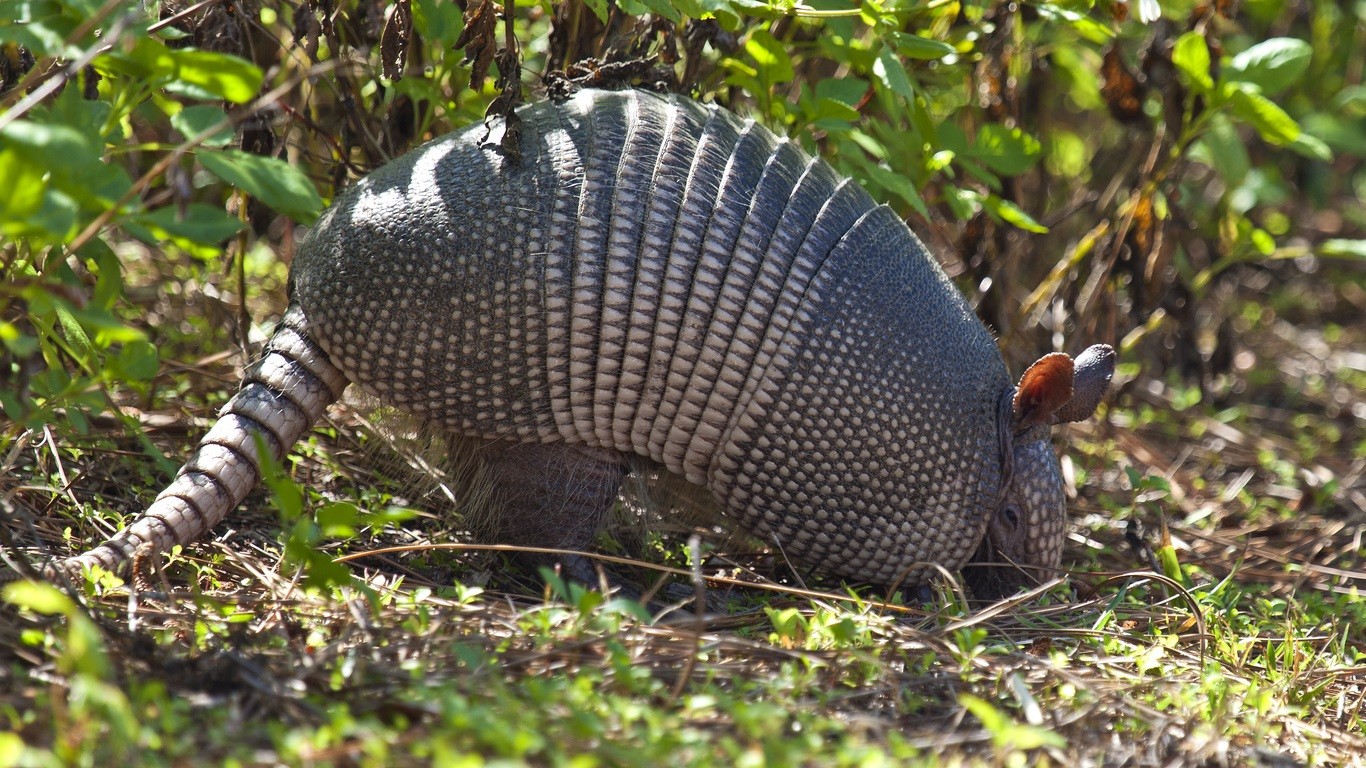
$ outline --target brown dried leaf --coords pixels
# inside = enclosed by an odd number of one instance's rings
[[[410,0],[399,0],[386,12],[386,20],[380,42],[381,59],[384,77],[392,81],[401,79],[405,68],[409,50],[414,36],[412,14]]]
[[[465,61],[471,65],[470,88],[475,91],[479,91],[493,61],[496,49],[495,26],[501,9],[490,0],[482,0],[476,3],[471,3],[466,13],[465,26],[454,47],[465,50]]]
[[[321,26],[318,19],[317,9],[312,0],[306,0],[296,12],[295,25],[293,32],[296,44],[302,43],[302,47],[312,63],[318,63],[317,53],[319,45],[319,35],[321,31]]]

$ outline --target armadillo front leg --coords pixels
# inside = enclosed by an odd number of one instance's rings
[[[484,454],[485,466],[492,485],[492,510],[494,515],[489,533],[497,543],[578,551],[589,549],[613,505],[628,468],[623,455],[615,450],[563,444],[518,444],[489,447]],[[566,576],[590,585],[597,583],[596,572],[588,559],[581,556],[532,556],[526,558],[534,565],[559,563]]]

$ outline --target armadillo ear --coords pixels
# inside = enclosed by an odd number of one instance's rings
[[[1112,347],[1104,344],[1098,344],[1090,347],[1075,359],[1075,376],[1073,385],[1074,395],[1054,416],[1054,423],[1081,421],[1089,418],[1107,392],[1114,372],[1116,355]]]
[[[1072,358],[1063,353],[1052,353],[1041,358],[1028,368],[1021,378],[1013,400],[1014,428],[1018,431],[1040,424],[1051,424],[1055,413],[1072,399],[1073,393],[1074,366]]]

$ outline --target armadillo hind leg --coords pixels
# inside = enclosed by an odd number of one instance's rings
[[[504,445],[496,444],[484,450],[486,477],[491,486],[491,518],[484,533],[493,541],[530,547],[583,551],[591,547],[615,501],[628,467],[625,455],[615,450],[557,443]],[[526,555],[523,560],[534,566],[558,563],[566,576],[589,585],[598,583],[597,572],[587,557],[572,555]]]
[[[274,461],[280,461],[290,448],[341,394],[348,381],[309,336],[307,320],[299,307],[292,305],[266,346],[262,358],[246,372],[241,390],[224,406],[219,419],[171,483],[136,521],[107,541],[86,553],[57,562],[48,571],[74,575],[85,567],[96,565],[117,572],[140,550],[165,551],[203,536],[239,504],[255,485],[261,473],[262,446]]]

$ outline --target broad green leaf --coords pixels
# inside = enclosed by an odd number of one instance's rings
[[[1289,148],[1305,157],[1327,163],[1334,161],[1331,148],[1322,140],[1302,129],[1300,135],[1290,144]]]
[[[463,14],[457,4],[440,0],[415,0],[412,5],[415,29],[429,42],[443,42],[450,46],[458,39],[464,27]]]
[[[987,123],[980,128],[971,155],[996,172],[1008,176],[1018,175],[1030,169],[1036,164],[1041,152],[1041,147],[1038,140],[1018,128],[1009,128],[997,123]]]
[[[862,99],[868,88],[868,82],[861,78],[851,77],[822,79],[815,84],[814,92],[817,99],[831,99],[851,106],[856,104]]]
[[[70,126],[42,123],[20,118],[0,130],[0,148],[12,148],[27,160],[52,170],[59,170],[78,174],[90,165],[99,163],[102,149],[86,134]]]
[[[899,173],[871,163],[859,162],[861,171],[860,175],[868,181],[882,188],[908,204],[921,216],[928,217],[929,213],[927,207],[918,191],[907,177]]]
[[[1304,120],[1305,129],[1324,142],[1334,151],[1366,159],[1366,121],[1354,119],[1345,119],[1340,116],[1320,112],[1307,115]]]
[[[886,89],[900,96],[908,102],[914,102],[915,96],[912,84],[901,63],[889,48],[884,45],[873,64],[873,73]]]
[[[946,185],[942,190],[943,200],[948,206],[957,220],[964,221],[970,218],[980,210],[983,195],[974,190],[966,189],[952,185]]]
[[[844,102],[833,99],[825,98],[817,101],[807,117],[812,124],[826,130],[847,130],[849,125],[860,118],[858,111]]]
[[[745,45],[745,50],[756,63],[759,76],[769,83],[781,83],[789,81],[794,77],[794,69],[790,58],[783,44],[774,38],[767,30],[759,29],[751,34]]]
[[[603,23],[607,23],[608,5],[607,0],[584,0],[585,3]]]
[[[11,732],[0,733],[0,766],[6,767],[19,765],[21,759],[28,749],[19,735]]]
[[[644,6],[654,13],[664,17],[675,23],[681,22],[682,16],[674,6],[670,0],[639,0]]]
[[[1207,93],[1212,89],[1214,84],[1210,74],[1210,58],[1208,45],[1202,33],[1192,31],[1182,35],[1175,44],[1172,54],[1172,62],[1198,92]]]
[[[1057,46],[1052,49],[1050,57],[1063,82],[1067,85],[1067,93],[1078,106],[1085,110],[1105,109],[1106,103],[1101,94],[1101,80],[1099,74],[1101,59],[1091,51],[1077,46]]]
[[[170,117],[170,123],[186,139],[192,139],[218,125],[218,129],[200,142],[204,146],[217,147],[226,145],[232,142],[235,132],[232,124],[227,118],[227,114],[221,108],[210,105],[196,105],[187,107]]]
[[[1261,94],[1247,88],[1234,85],[1227,90],[1233,112],[1236,116],[1256,129],[1263,138],[1270,143],[1280,145],[1292,143],[1300,136],[1300,127],[1284,110]]]
[[[114,50],[99,57],[96,61],[97,67],[139,79],[145,79],[173,93],[201,99],[219,98],[238,103],[247,102],[256,96],[264,82],[261,70],[246,60],[228,54],[194,49],[169,49],[159,40],[145,37],[139,39],[130,51]]]
[[[673,5],[680,11],[683,16],[695,19],[703,17],[706,11],[699,0],[672,0]]]
[[[166,206],[153,211],[139,214],[125,222],[125,227],[138,238],[151,244],[162,238],[171,237],[184,238],[192,242],[209,245],[217,245],[237,234],[244,224],[241,220],[228,214],[222,208],[199,203],[192,203],[183,211],[175,206]]]
[[[1192,150],[1192,154],[1195,158],[1206,162],[1223,178],[1230,189],[1235,188],[1241,183],[1251,169],[1251,161],[1243,142],[1236,129],[1223,115],[1218,115],[1212,120],[1210,130],[1203,136]]]
[[[4,321],[0,321],[0,341],[16,358],[25,358],[37,351],[39,342],[33,337],[23,333],[14,324]]]
[[[93,144],[98,147],[109,141],[123,139],[123,127],[117,122],[107,126],[113,107],[104,101],[83,98],[80,88],[66,88],[52,103],[48,112],[53,122],[68,126],[86,135]],[[105,136],[100,133],[107,128],[113,135]]]
[[[1254,84],[1260,88],[1263,94],[1276,95],[1302,78],[1312,58],[1312,48],[1307,42],[1293,38],[1274,38],[1257,44],[1233,57],[1224,71],[1223,76],[1227,80]]]
[[[78,201],[65,191],[49,187],[44,190],[40,207],[25,223],[34,230],[46,233],[58,241],[65,241],[75,236],[81,219],[81,207]]]
[[[4,602],[24,608],[43,615],[72,615],[77,612],[77,608],[70,598],[54,586],[45,583],[29,581],[18,581],[5,586],[3,590]]]
[[[38,57],[75,57],[83,53],[77,45],[67,45],[67,41],[82,21],[77,14],[63,12],[69,10],[55,2],[29,2],[0,5],[0,19],[17,22],[0,25],[0,39],[22,45]]]
[[[1066,9],[1051,3],[1039,3],[1029,6],[1036,10],[1041,17],[1051,21],[1064,23],[1070,26],[1082,37],[1092,43],[1102,45],[1108,42],[1115,34],[1108,26],[1078,12]]]
[[[955,48],[950,44],[940,41],[900,32],[892,32],[885,35],[893,44],[898,53],[911,59],[928,60],[938,60],[956,52]]]
[[[0,231],[13,232],[26,228],[28,218],[38,210],[42,203],[45,185],[43,168],[27,161],[14,149],[0,148],[0,179],[4,179],[5,192],[0,195]]]
[[[333,537],[347,537],[355,535],[355,526],[360,513],[357,505],[347,502],[331,502],[321,507],[315,514],[316,521],[324,536]]]
[[[116,366],[121,378],[136,381],[147,381],[155,377],[158,371],[159,358],[157,348],[147,340],[139,340],[127,343],[121,348],[115,359]]]
[[[201,152],[196,155],[202,165],[220,179],[244,191],[281,213],[304,223],[310,223],[317,215],[324,204],[309,178],[289,164],[277,159],[229,149],[209,152]]]
[[[185,49],[172,51],[176,66],[175,79],[165,84],[168,91],[194,96],[192,89],[198,89],[231,102],[244,103],[254,98],[260,91],[263,81],[262,71],[249,62],[236,56],[210,51]],[[184,88],[185,84],[193,88]]]

